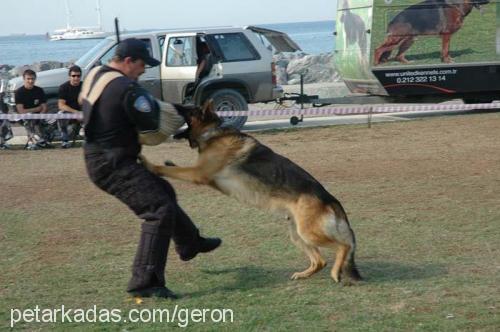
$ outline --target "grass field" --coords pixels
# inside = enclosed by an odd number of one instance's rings
[[[491,61],[500,61],[500,56],[496,53],[497,13],[497,3],[492,1],[484,6],[482,15],[477,9],[473,9],[465,19],[462,27],[452,36],[450,44],[450,55],[456,63],[484,62]],[[388,25],[392,18],[410,5],[419,3],[423,0],[407,0],[398,2],[394,1],[390,6],[385,5],[385,0],[375,0],[377,7],[373,14],[372,58],[373,60],[373,50],[380,46],[385,38]],[[418,36],[416,41],[406,53],[406,58],[410,61],[412,66],[416,65],[441,64],[441,36],[433,35],[427,36]],[[401,65],[400,62],[389,61],[379,66],[390,66]],[[393,50],[392,57],[396,55],[397,51]]]
[[[403,122],[376,124],[370,129],[365,126],[342,126],[255,134],[258,139],[301,165],[319,179],[345,206],[358,241],[357,262],[365,281],[352,287],[335,284],[328,275],[334,255],[327,252],[329,267],[307,280],[291,281],[288,276],[307,267],[307,259],[289,242],[285,217],[240,204],[207,188],[174,181],[181,204],[195,220],[204,234],[223,237],[224,243],[220,249],[185,264],[171,250],[167,267],[168,286],[184,296],[175,302],[147,299],[141,304],[132,303],[124,291],[139,234],[139,222],[129,210],[114,198],[100,191],[89,182],[84,168],[81,149],[34,151],[0,151],[1,186],[0,213],[0,330],[10,325],[11,309],[59,308],[86,309],[118,309],[125,313],[132,309],[207,309],[232,309],[233,323],[189,323],[189,330],[350,331],[499,331],[500,322],[500,113],[462,116],[432,118]],[[180,325],[176,323],[59,323],[55,324],[17,323],[15,329],[65,331],[70,328],[118,331],[163,330]],[[191,164],[197,155],[183,143],[170,143],[144,151],[154,162],[170,159],[182,165]]]

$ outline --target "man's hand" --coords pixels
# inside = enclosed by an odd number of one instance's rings
[[[23,108],[25,107],[21,104],[16,104],[16,109],[19,114],[34,113],[46,113],[42,111],[44,110],[43,109],[42,105],[46,105],[44,104],[43,104],[39,106],[31,108]]]
[[[72,108],[68,105],[67,104],[65,99],[59,99],[58,102],[58,106],[59,110],[72,113],[80,113],[80,111]]]

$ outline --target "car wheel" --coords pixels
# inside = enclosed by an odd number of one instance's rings
[[[210,95],[209,99],[212,99],[214,103],[214,108],[217,112],[222,111],[248,111],[248,105],[244,97],[238,92],[234,90],[230,89],[222,89],[217,91],[216,91]],[[247,116],[230,116],[226,117],[222,117],[224,127],[232,127],[237,129],[241,129],[247,120]]]

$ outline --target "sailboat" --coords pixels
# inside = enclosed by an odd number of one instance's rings
[[[66,28],[62,29],[58,29],[53,32],[50,36],[50,41],[69,40],[92,39],[99,39],[107,37],[109,34],[102,30],[101,17],[101,12],[100,1],[96,0],[96,7],[98,19],[98,25],[94,27],[75,27],[71,26],[71,12],[68,4],[68,0],[65,0],[66,16]]]

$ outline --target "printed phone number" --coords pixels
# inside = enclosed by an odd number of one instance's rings
[[[416,83],[420,83],[439,82],[446,81],[446,76],[442,75],[438,75],[440,76],[426,76],[406,77],[400,77],[396,78],[396,83],[399,84]]]

